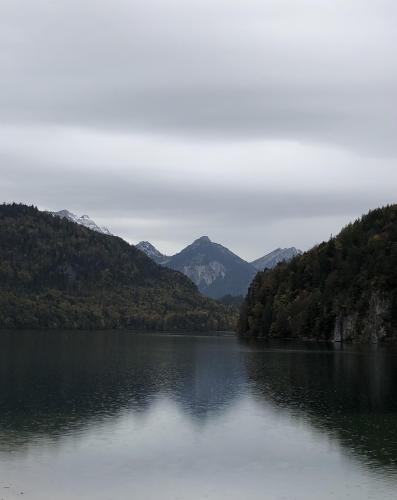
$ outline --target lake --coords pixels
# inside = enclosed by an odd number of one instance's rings
[[[77,333],[43,332],[2,332],[0,339],[0,499],[69,500],[172,500],[290,500],[397,499],[397,351],[391,347],[373,346],[330,346],[313,344],[277,343],[248,344],[231,337],[153,335],[124,332],[81,332]]]

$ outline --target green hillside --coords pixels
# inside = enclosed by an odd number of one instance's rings
[[[120,238],[100,234],[68,221],[25,205],[3,204],[0,208],[0,328],[14,329],[31,328],[96,329],[119,328],[162,330],[225,330],[233,327],[235,318],[230,309],[200,295],[195,285],[182,274],[157,265],[143,253]]]
[[[250,287],[247,297],[242,307],[238,330],[241,336],[263,338],[295,338],[325,340],[377,341],[397,338],[397,204],[371,211],[360,219],[344,228],[338,236],[293,259],[290,263],[280,265],[273,270],[258,273]]]

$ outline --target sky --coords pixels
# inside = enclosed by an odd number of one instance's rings
[[[2,202],[23,202],[50,210],[68,209],[78,215],[86,214],[133,244],[148,239],[164,253],[173,254],[204,234],[250,261],[277,247],[295,246],[304,250],[336,233],[351,220],[378,206],[397,201],[397,3],[393,0],[133,0],[4,0],[0,1],[0,185]]]

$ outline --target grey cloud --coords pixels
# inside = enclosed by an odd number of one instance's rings
[[[337,231],[339,227],[373,206],[393,201],[397,177],[397,57],[397,4],[391,0],[188,0],[2,0],[0,7],[0,185],[4,201],[24,201],[50,209],[66,208],[90,215],[130,240],[151,239],[165,251],[174,250],[205,232],[247,257],[255,257],[277,245],[295,245],[305,248]]]
[[[357,217],[369,207],[393,201],[394,190],[373,191],[358,183],[358,190],[320,187],[314,189],[309,185],[305,188],[295,189],[275,189],[273,182],[265,183],[261,180],[258,186],[240,187],[236,184],[222,187],[218,184],[196,185],[185,180],[165,182],[154,169],[138,177],[131,171],[118,171],[109,167],[93,173],[91,169],[60,167],[55,168],[50,164],[38,164],[1,156],[0,161],[9,168],[3,169],[2,180],[4,184],[5,202],[20,199],[33,204],[39,204],[40,208],[55,210],[67,208],[78,213],[88,213],[101,224],[108,225],[113,232],[134,243],[142,239],[149,239],[159,244],[165,252],[175,251],[202,234],[209,234],[214,240],[229,244],[234,250],[247,258],[252,258],[279,245],[296,245],[304,249],[334,234],[351,219]],[[34,174],[27,183],[20,180],[28,178],[33,169]],[[387,173],[387,169],[382,168],[377,173]]]
[[[397,67],[395,52],[397,41],[394,25],[397,8],[390,0],[378,1],[323,2],[301,1],[299,9],[295,1],[203,2],[116,0],[111,4],[102,1],[36,2],[5,0],[0,8],[4,33],[2,39],[3,55],[0,61],[3,76],[0,104],[4,121],[67,123],[103,128],[117,128],[210,137],[279,137],[330,142],[377,154],[395,155],[396,151]]]

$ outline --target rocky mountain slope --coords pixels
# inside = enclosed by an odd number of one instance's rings
[[[275,269],[258,273],[250,287],[247,297],[242,307],[238,330],[242,336],[261,338],[295,338],[334,341],[377,342],[390,339],[397,339],[397,204],[371,211],[360,219],[344,228],[339,235],[294,258],[290,263],[281,264]]]
[[[294,247],[289,248],[278,248],[260,258],[253,261],[251,263],[257,270],[262,271],[265,269],[272,269],[277,266],[281,262],[285,262],[289,261],[296,256],[302,253],[302,252]]]
[[[160,330],[223,330],[232,328],[235,319],[231,310],[201,295],[194,284],[181,273],[157,265],[143,253],[120,238],[103,234],[69,221],[67,217],[57,217],[25,205],[3,204],[0,209],[0,329],[34,328],[97,329],[122,328]]]
[[[145,253],[157,263],[180,271],[189,277],[198,287],[203,294],[216,299],[226,296],[242,298],[246,293],[249,285],[257,271],[266,268],[273,268],[280,262],[289,260],[301,252],[294,248],[278,249],[250,263],[242,259],[225,247],[217,243],[212,242],[207,236],[203,236],[174,256],[167,256],[163,254],[147,241],[139,243],[136,247]]]
[[[180,271],[190,278],[198,287],[201,292],[206,295],[213,298],[219,298],[229,294],[234,296],[243,295],[247,292],[248,287],[256,272],[255,268],[225,247],[217,243],[212,242],[206,235],[194,241],[194,242],[179,253],[171,257],[166,261],[165,265],[173,269]]]

